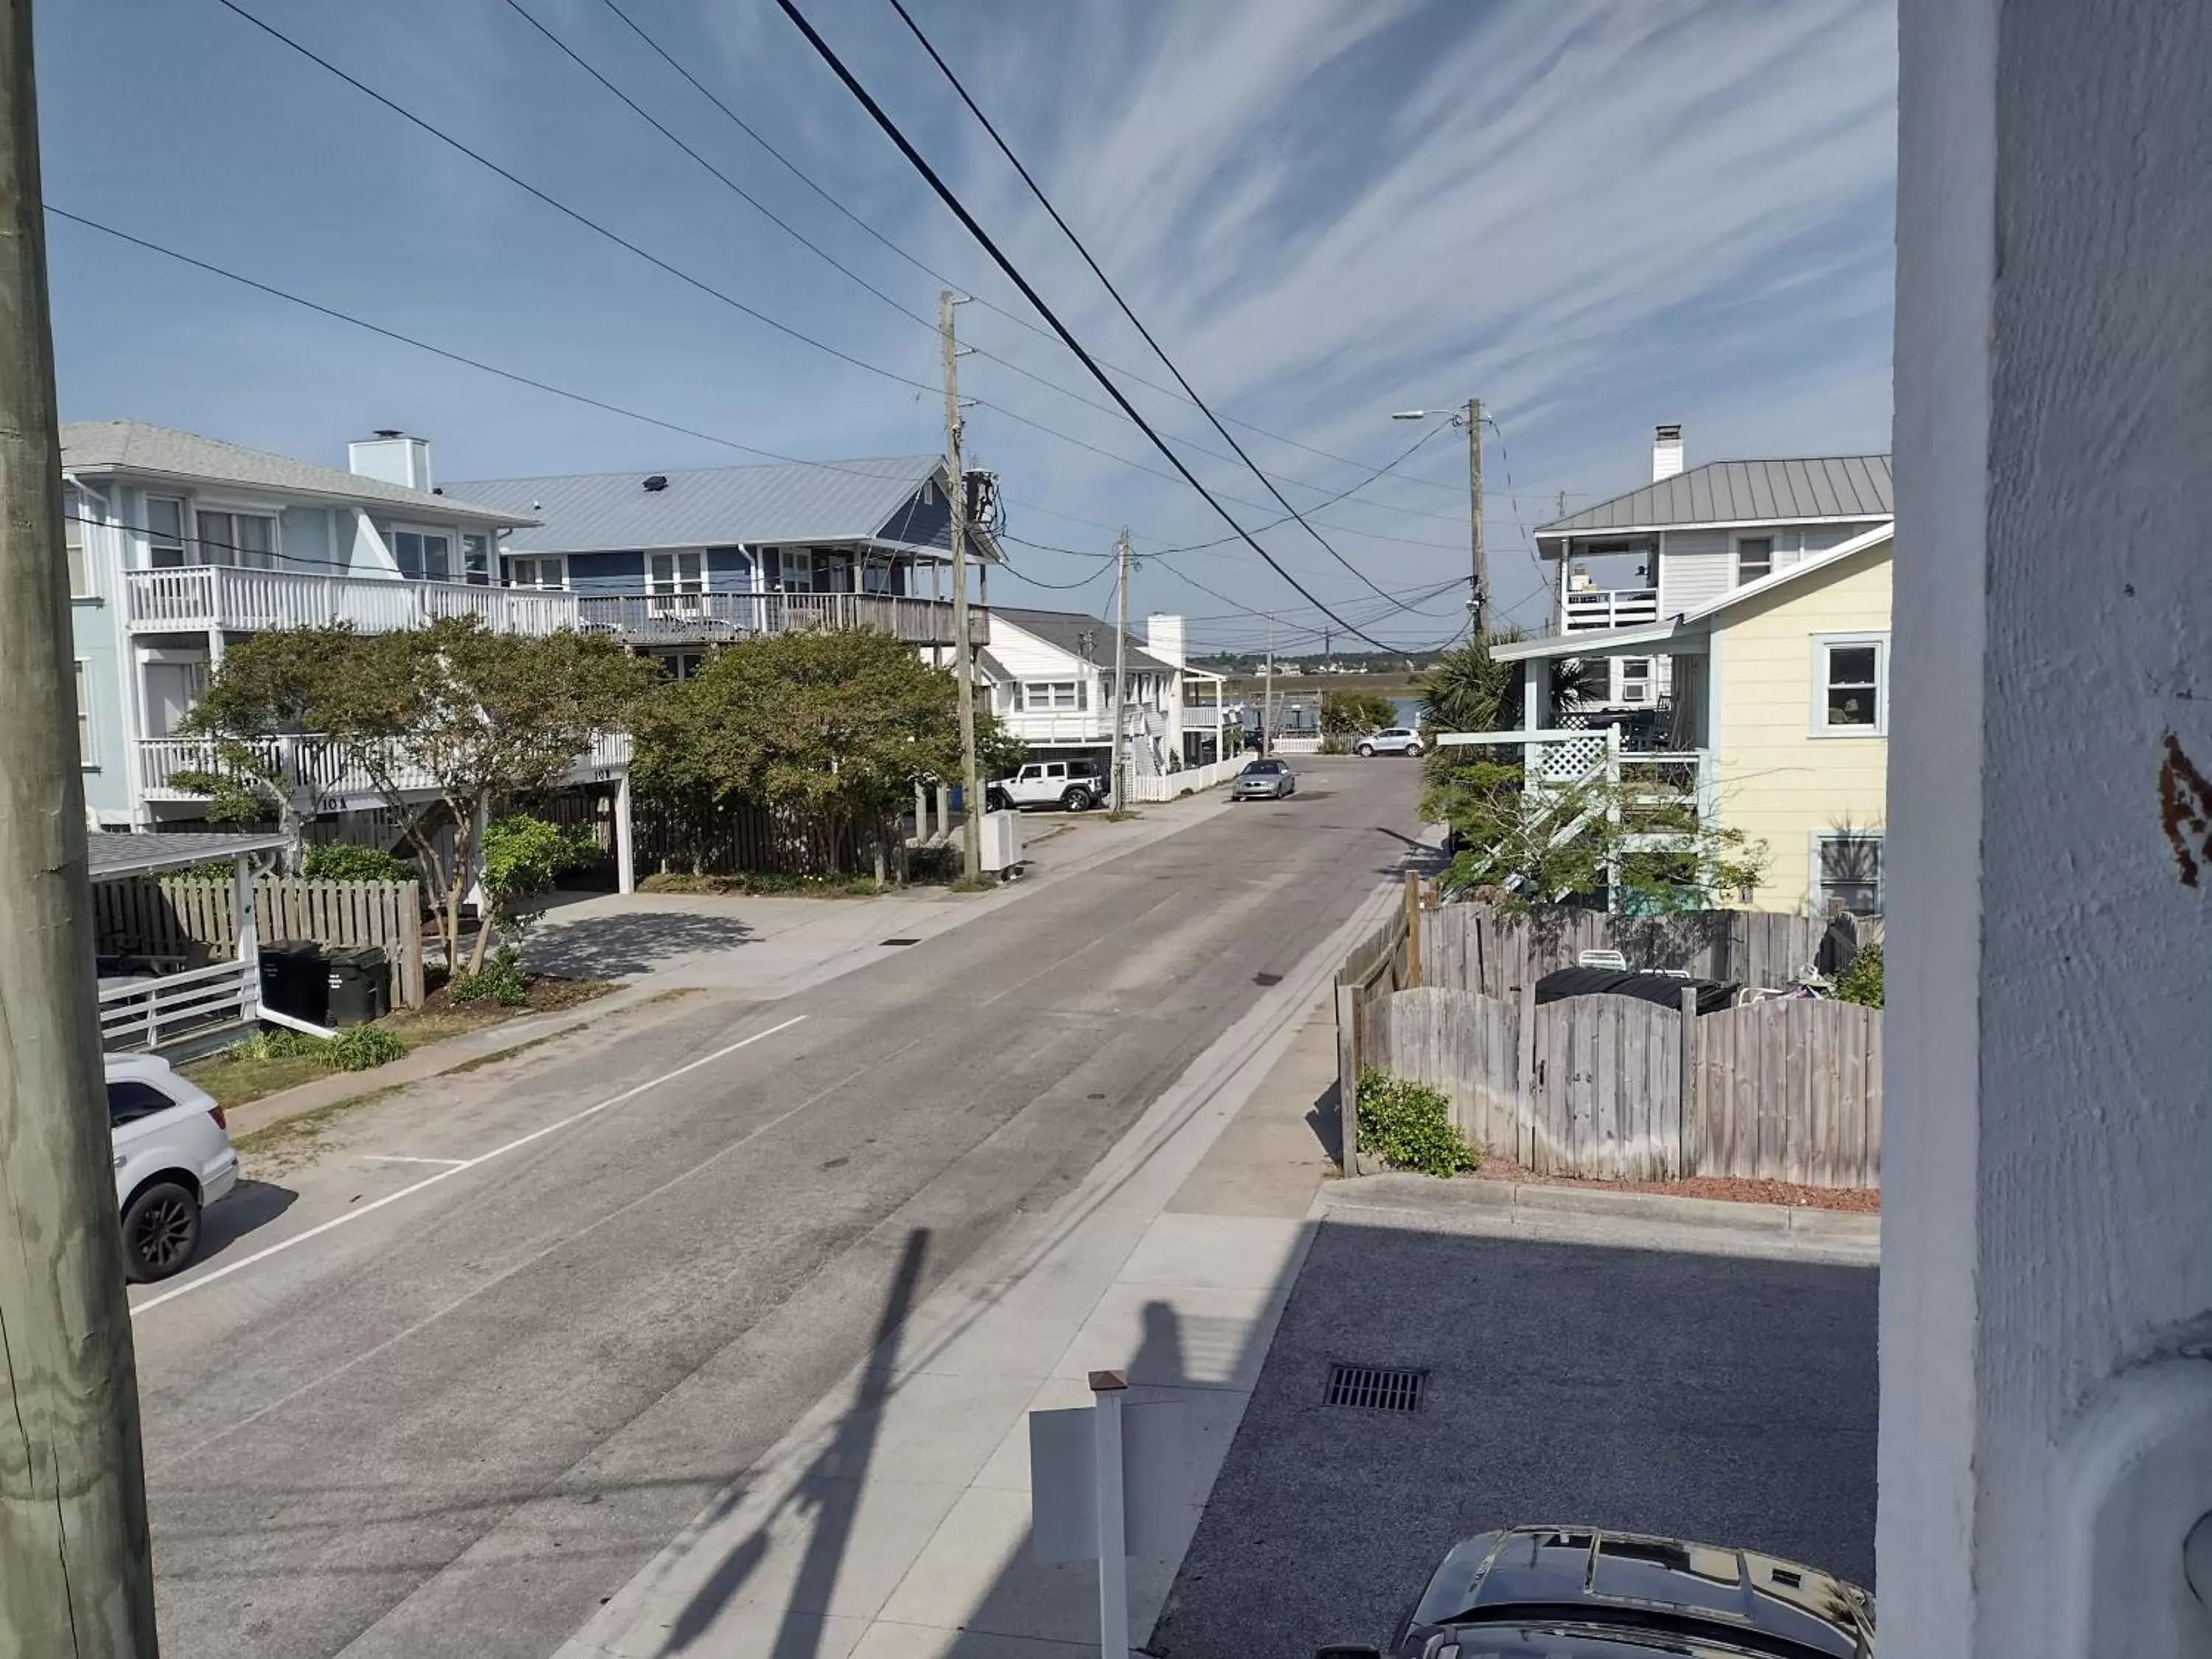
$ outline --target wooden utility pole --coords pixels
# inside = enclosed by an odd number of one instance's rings
[[[1113,769],[1110,778],[1113,810],[1117,813],[1127,811],[1128,749],[1127,726],[1127,645],[1128,622],[1128,583],[1131,548],[1129,532],[1125,526],[1120,532],[1116,542],[1117,605],[1113,720],[1115,733]]]
[[[0,1654],[95,1659],[154,1659],[157,1648],[133,1348],[124,1281],[94,980],[85,815],[78,756],[58,441],[43,231],[30,0],[0,0]]]
[[[1271,755],[1274,752],[1276,736],[1273,690],[1274,658],[1274,618],[1270,612],[1267,617],[1267,659],[1263,687],[1262,729],[1261,754]]]
[[[971,883],[981,879],[980,816],[984,805],[975,746],[973,652],[969,636],[966,548],[966,498],[963,453],[963,427],[957,389],[955,308],[960,299],[949,289],[941,291],[939,313],[945,392],[945,433],[951,508],[950,535],[952,553],[954,659],[961,736],[963,789],[963,867],[964,878]]]
[[[1469,445],[1472,556],[1470,606],[1473,635],[1476,639],[1486,638],[1490,605],[1485,540],[1482,424],[1482,404],[1479,398],[1471,398],[1466,406]]]

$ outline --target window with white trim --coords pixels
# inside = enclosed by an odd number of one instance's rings
[[[185,503],[181,499],[149,495],[144,501],[149,568],[175,568],[185,566],[189,562],[185,535]]]
[[[1814,699],[1812,726],[1816,736],[1879,736],[1886,734],[1887,637],[1885,634],[1852,636],[1819,636],[1814,641]]]
[[[85,534],[88,501],[75,488],[64,487],[64,542],[70,594],[74,598],[88,596],[93,592],[87,563]]]
[[[1628,703],[1649,703],[1651,700],[1651,659],[1620,659],[1620,700]]]
[[[199,564],[265,569],[273,568],[276,561],[276,520],[270,516],[223,511],[198,511],[194,517]]]
[[[698,550],[654,553],[649,554],[647,569],[648,592],[658,594],[694,594],[704,592],[703,555]]]
[[[1855,915],[1882,915],[1882,835],[1856,832],[1838,832],[1816,836],[1816,878],[1819,914],[1826,917],[1838,908]]]
[[[1075,681],[1022,682],[1017,685],[1016,708],[1031,712],[1086,710],[1088,707],[1087,682],[1079,679]]]
[[[97,769],[99,763],[92,704],[92,694],[88,660],[77,658],[74,663],[74,676],[76,729],[81,769]]]
[[[507,559],[507,585],[512,587],[556,591],[565,587],[565,559],[561,556],[512,556]]]
[[[463,533],[461,539],[463,577],[470,585],[486,586],[491,581],[490,538],[485,533]]]
[[[1767,576],[1774,568],[1775,540],[1771,536],[1752,538],[1739,538],[1735,543],[1738,585],[1744,585]]]

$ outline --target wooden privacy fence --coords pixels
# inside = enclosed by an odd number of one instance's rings
[[[1632,969],[1672,969],[1706,980],[1774,988],[1786,988],[1794,974],[1814,962],[1830,926],[1826,921],[1790,913],[1714,910],[1640,917],[1559,907],[1510,915],[1479,903],[1448,903],[1421,913],[1422,982],[1509,998],[1544,973],[1575,964],[1581,951],[1617,949]],[[1855,924],[1859,939],[1870,943],[1879,938],[1878,924],[1862,919]]]
[[[648,871],[722,875],[757,872],[819,875],[836,870],[849,874],[861,872],[879,848],[873,826],[850,823],[836,828],[797,815],[752,805],[704,810],[647,798],[640,800],[635,810],[635,854],[640,866]]]
[[[254,884],[257,934],[262,943],[308,939],[328,947],[379,945],[387,951],[394,1005],[416,1007],[423,1001],[421,887],[417,882],[354,882],[264,877]],[[228,880],[143,877],[97,883],[94,887],[95,926],[101,953],[174,960],[189,969],[221,957],[235,957],[238,946],[234,884]]]
[[[1347,1030],[1344,988],[1340,987],[1340,1085],[1348,1091],[1368,1066],[1436,1088],[1451,1100],[1455,1123],[1469,1139],[1539,1173],[1637,1182],[1705,1174],[1849,1188],[1880,1186],[1881,1014],[1842,1001],[1778,998],[1698,1018],[1627,996],[1575,997],[1539,1006],[1525,996],[1518,1004],[1461,989],[1426,984],[1367,999]]]

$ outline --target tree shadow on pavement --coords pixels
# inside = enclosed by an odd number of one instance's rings
[[[708,1635],[719,1614],[732,1604],[767,1555],[774,1528],[789,1514],[811,1514],[814,1521],[771,1649],[773,1659],[814,1659],[822,1638],[823,1616],[847,1552],[882,1418],[882,1407],[892,1388],[897,1338],[918,1297],[931,1236],[927,1229],[911,1230],[877,1323],[875,1349],[834,1435],[781,1500],[719,1565],[680,1610],[660,1650],[664,1656],[686,1654]]]
[[[691,912],[655,910],[587,917],[548,924],[534,932],[523,947],[526,964],[532,971],[580,979],[610,979],[642,975],[684,959],[745,945],[757,937],[750,926],[736,917]]]

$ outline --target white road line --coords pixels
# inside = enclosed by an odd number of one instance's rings
[[[451,1165],[416,1182],[132,1306],[133,1318],[437,1184],[576,1124],[804,1021],[804,1013],[755,1033],[566,1117],[550,1123],[477,1157]]]
[[[469,1163],[468,1159],[422,1157],[417,1156],[358,1154],[360,1161],[461,1167]]]

